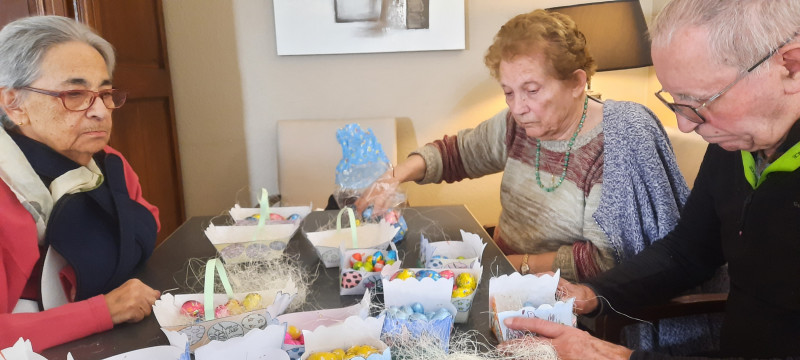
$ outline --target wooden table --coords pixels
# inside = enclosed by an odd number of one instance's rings
[[[484,272],[467,323],[455,325],[458,330],[477,330],[483,335],[488,343],[496,344],[496,340],[490,331],[490,317],[488,313],[488,286],[491,275],[510,274],[514,269],[467,208],[462,205],[451,206],[414,207],[405,209],[403,213],[409,227],[407,237],[398,244],[398,250],[405,255],[402,259],[404,267],[415,267],[419,256],[420,234],[424,234],[430,241],[461,240],[460,229],[480,235],[487,244],[483,256]],[[163,244],[157,248],[148,263],[136,276],[157,290],[175,289],[174,294],[191,292],[185,286],[188,259],[196,258],[206,259],[216,255],[215,249],[202,233],[213,217],[192,217],[171,234]],[[46,350],[42,354],[49,359],[66,359],[67,352],[71,352],[76,359],[83,360],[101,359],[140,348],[169,344],[153,315],[138,323],[117,325],[114,329]],[[301,229],[290,241],[285,252],[298,255],[302,266],[310,271],[321,270],[313,284],[305,306],[308,310],[345,307],[357,303],[362,296],[339,296],[338,278],[339,268],[323,268],[312,245],[303,235],[303,231],[314,231],[329,223],[336,215],[335,211],[311,212],[304,220]]]

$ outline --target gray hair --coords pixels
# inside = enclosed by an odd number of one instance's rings
[[[0,87],[5,91],[29,85],[39,78],[42,61],[46,52],[55,45],[75,41],[85,43],[96,49],[104,59],[109,73],[112,74],[115,66],[115,56],[113,46],[87,26],[65,17],[55,16],[36,16],[19,19],[8,24],[0,30]],[[0,120],[7,128],[10,122],[5,113],[0,109]]]
[[[717,63],[736,67],[743,71],[750,67],[776,47],[797,35],[800,25],[800,0],[729,0],[717,1],[695,0],[671,0],[656,18],[650,30],[653,47],[661,47],[669,45],[677,31],[686,27],[700,27],[709,31],[708,39],[711,56]]]

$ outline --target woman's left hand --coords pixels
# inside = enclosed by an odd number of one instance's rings
[[[138,279],[131,279],[104,296],[111,315],[113,324],[118,324],[124,322],[136,322],[140,321],[151,313],[152,307],[161,294],[160,292],[151,288]]]
[[[559,358],[564,360],[575,359],[629,359],[633,351],[624,347],[600,340],[579,329],[546,320],[536,318],[514,317],[505,320],[505,325],[512,329],[530,331],[544,340],[549,340],[558,354]],[[515,344],[505,343],[500,346],[509,349],[520,346],[519,342],[524,340],[511,340]]]

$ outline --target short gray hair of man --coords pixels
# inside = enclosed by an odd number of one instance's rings
[[[31,85],[40,75],[41,63],[46,52],[55,45],[74,41],[88,44],[97,50],[104,59],[109,73],[112,74],[115,66],[115,56],[113,46],[87,26],[65,17],[57,16],[36,16],[19,19],[8,24],[0,30],[0,87],[5,91]],[[7,126],[8,120],[5,114],[0,109],[0,117]]]
[[[688,27],[699,27],[709,30],[708,40],[712,59],[719,64],[733,66],[743,71],[747,69],[776,47],[784,42],[800,30],[800,0],[724,0],[718,1],[696,0],[671,0],[659,14],[651,27],[650,32],[653,47],[663,47],[669,45],[678,30]]]

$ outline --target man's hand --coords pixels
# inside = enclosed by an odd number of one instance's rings
[[[563,278],[558,281],[557,298],[564,300],[574,297],[575,299],[575,311],[577,314],[584,315],[590,313],[596,309],[597,309],[599,303],[597,296],[592,289],[584,285],[571,283]]]
[[[629,359],[632,350],[600,340],[579,329],[546,320],[536,318],[514,317],[505,320],[505,325],[511,329],[531,331],[540,339],[550,342],[558,354],[559,359],[565,360],[576,359],[584,360],[591,359]],[[524,345],[524,339],[504,343],[500,346],[509,350]]]
[[[137,322],[141,320],[152,312],[152,307],[155,302],[161,295],[159,291],[153,289],[146,285],[138,279],[132,279],[127,281],[119,287],[105,295],[105,300],[110,311],[113,324],[118,324],[124,322]]]

